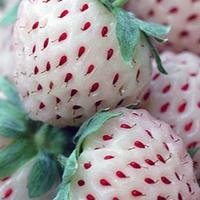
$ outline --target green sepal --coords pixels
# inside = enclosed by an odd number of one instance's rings
[[[115,7],[122,7],[126,2],[127,4],[128,0],[112,0],[111,3],[112,1],[112,6]]]
[[[191,158],[193,158],[200,149],[200,147],[194,147],[196,148],[192,148],[188,150],[189,155],[190,153]]]
[[[87,136],[94,134],[96,132],[102,127],[104,123],[112,118],[118,117],[118,116],[122,115],[122,113],[108,112],[102,111],[97,113],[91,118],[84,123],[80,128],[75,137],[75,141],[78,141],[76,147],[77,156],[78,158],[82,150],[82,146]]]
[[[72,178],[76,172],[76,171],[78,167],[77,154],[76,149],[75,149],[67,160],[65,167],[65,168],[62,179],[63,180],[60,186],[57,194],[54,200],[70,200],[70,182]]]
[[[168,74],[166,70],[164,68],[162,64],[162,61],[159,55],[159,53],[155,46],[154,46],[152,42],[148,36],[146,36],[146,38],[152,53],[154,58],[155,58],[158,70],[162,73],[166,75]]]
[[[19,5],[19,2],[17,2],[3,17],[0,21],[0,26],[9,25],[14,23],[16,19]]]
[[[28,119],[27,115],[19,110],[17,107],[11,104],[5,100],[1,100],[0,103],[0,135],[10,138],[15,138],[26,134]]]
[[[36,198],[41,196],[49,191],[53,186],[55,184],[58,172],[57,171],[57,165],[56,161],[52,159],[50,154],[44,151],[42,151],[38,153],[37,157],[33,166],[28,177],[28,189],[29,197],[32,198]]]
[[[49,153],[50,153],[56,157],[60,154],[64,153],[64,147],[67,146],[67,142],[69,142],[65,140],[65,132],[61,129],[53,127],[47,124],[43,124],[39,129],[35,135],[35,142],[37,146],[38,149],[47,149]]]
[[[140,30],[135,22],[132,14],[123,10],[119,8],[116,8],[112,10],[116,18],[117,23],[116,26],[116,34],[119,44],[121,52],[121,54],[126,64],[133,66],[133,61],[132,63],[133,56],[138,45],[139,44],[141,35]]]
[[[154,38],[155,39],[159,42],[166,42],[167,40],[162,38],[161,36],[166,35],[170,32],[171,29],[170,26],[164,26],[159,24],[147,22],[143,21],[139,19],[135,18],[134,20],[137,25],[141,31],[143,31],[147,35]]]
[[[17,107],[22,110],[23,110],[21,102],[16,89],[14,86],[14,84],[6,78],[2,76],[0,76],[0,92],[1,92],[5,95],[6,99],[4,99]]]
[[[6,147],[0,150],[0,178],[10,176],[21,167],[30,160],[37,154],[37,151],[35,146],[33,142],[29,140],[25,139],[18,139]]]

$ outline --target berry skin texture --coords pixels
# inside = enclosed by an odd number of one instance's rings
[[[41,0],[31,1],[23,0],[19,9],[18,18],[15,26],[14,35],[14,50],[17,66],[15,77],[16,84],[24,103],[26,109],[32,119],[43,121],[58,126],[63,126],[70,125],[74,126],[79,125],[91,116],[98,110],[136,103],[140,99],[141,93],[149,85],[151,74],[150,50],[145,39],[142,36],[133,58],[134,67],[132,68],[123,61],[115,32],[116,21],[111,13],[97,0],[71,0],[65,1],[51,0],[47,1]]]
[[[169,52],[164,52],[161,56],[164,66],[169,75],[164,76],[159,73],[154,66],[154,70],[151,84],[150,89],[144,96],[144,102],[142,107],[147,109],[153,116],[166,122],[171,125],[175,132],[182,138],[188,149],[200,146],[200,129],[199,125],[200,121],[200,99],[199,95],[200,85],[200,61],[199,57],[191,53],[187,52],[182,53],[177,55],[173,53]],[[199,179],[200,177],[200,155],[198,152],[194,157],[194,166],[196,170],[196,174]]]
[[[139,17],[148,21],[170,25],[172,28],[171,32],[168,37],[169,41],[164,45],[161,46],[162,51],[164,49],[172,50],[176,52],[180,52],[186,50],[193,52],[200,55],[200,36],[199,32],[200,28],[200,1],[196,0],[138,0],[129,0],[126,6],[126,10],[132,11]]]
[[[20,169],[11,177],[7,177],[0,181],[0,199],[3,200],[31,200],[28,195],[27,184],[27,178],[34,161],[35,160],[33,160],[28,163],[21,169]],[[34,198],[34,200],[52,200],[54,196],[54,193],[56,188],[54,187],[52,190],[43,196],[38,198]]]
[[[129,110],[121,107],[113,112],[121,112],[124,114],[106,122],[97,132],[92,135],[87,137],[83,145],[83,151],[80,156],[78,162],[78,168],[72,180],[70,193],[72,200],[82,199],[87,200],[130,200],[134,199],[143,200],[167,200],[171,199],[176,200],[199,200],[200,190],[195,178],[191,159],[186,151],[183,143],[179,137],[173,132],[169,125],[152,117],[146,110]],[[104,138],[111,138],[107,140]]]

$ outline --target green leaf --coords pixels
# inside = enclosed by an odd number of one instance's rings
[[[132,59],[137,46],[139,44],[140,40],[140,31],[137,25],[134,20],[133,14],[130,13],[125,11],[124,10],[119,8],[115,8],[114,10],[113,8],[113,13],[115,16],[117,21],[116,28],[116,35],[120,46],[121,54],[126,64],[129,64],[131,67],[133,64]]]
[[[67,146],[68,142],[65,137],[65,132],[61,129],[53,127],[47,124],[43,124],[39,129],[35,135],[35,141],[39,149],[44,149],[42,148],[48,149],[49,153],[53,154],[56,157],[60,154],[64,153],[64,147]]]
[[[21,109],[22,109],[22,107],[21,102],[16,89],[12,83],[7,78],[0,76],[0,92],[1,92],[5,95],[6,99],[4,99],[8,101],[12,104]]]
[[[171,28],[168,26],[164,26],[159,24],[147,22],[143,21],[139,19],[135,18],[135,22],[140,29],[141,30],[149,36],[154,38],[158,41],[160,42],[164,42],[167,40],[162,38],[161,37],[161,36],[166,35],[170,32]]]
[[[76,154],[77,154],[75,149],[67,160],[63,176],[63,180],[61,184],[58,192],[54,200],[69,200],[70,192],[70,182],[72,178],[76,172],[77,168],[78,168],[78,164]]]
[[[121,7],[126,3],[129,1],[127,0],[112,0],[112,6],[115,7]]]
[[[54,161],[48,153],[43,151],[39,153],[35,162],[28,177],[28,187],[29,197],[32,198],[36,198],[41,196],[49,191],[55,183],[57,175],[57,166],[56,161]]]
[[[0,25],[2,26],[3,25],[9,25],[15,22],[16,18],[19,5],[19,2],[15,4],[3,17],[0,21]]]
[[[0,178],[2,178],[6,176],[10,176],[17,170],[30,160],[36,155],[37,151],[34,145],[31,141],[24,139],[18,139],[6,147],[0,150]]]
[[[166,70],[164,68],[162,64],[161,57],[160,59],[159,53],[155,46],[153,44],[150,38],[146,35],[145,35],[150,48],[154,57],[156,61],[158,70],[162,73],[167,75],[168,74]]]
[[[82,125],[79,130],[76,136],[75,137],[76,142],[78,140],[76,147],[77,153],[77,157],[79,156],[82,148],[82,144],[83,144],[85,139],[90,135],[96,132],[102,127],[104,123],[108,121],[109,119],[117,117],[121,115],[122,115],[122,113],[108,112],[103,111],[103,112],[96,113],[96,114]]]
[[[190,153],[191,158],[193,158],[200,149],[200,147],[195,147],[197,148],[192,148],[188,150],[189,155]]]
[[[13,105],[6,101],[0,101],[0,135],[5,136],[3,137],[14,138],[26,134],[28,120],[27,115],[23,113],[17,108]]]

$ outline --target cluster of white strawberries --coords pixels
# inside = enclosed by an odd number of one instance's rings
[[[127,10],[139,18],[154,23],[158,23],[171,26],[171,31],[166,37],[170,40],[158,46],[161,55],[162,65],[167,73],[165,74],[157,68],[158,59],[152,59],[152,47],[145,32],[141,34],[132,57],[132,64],[125,62],[116,29],[119,23],[114,15],[119,12],[117,8],[111,13],[108,1],[120,4],[123,0],[114,1],[108,0],[22,0],[18,9],[18,14],[14,25],[0,26],[0,75],[6,76],[15,84],[24,107],[30,118],[60,128],[71,126],[80,128],[75,138],[76,143],[74,151],[62,164],[63,168],[62,180],[59,188],[57,182],[51,189],[43,195],[34,199],[41,200],[200,200],[200,188],[198,182],[200,178],[200,13],[200,1],[196,0],[127,0],[123,10]],[[27,188],[27,182],[33,159],[14,173],[11,177],[4,177],[0,182],[0,200],[30,200]],[[0,156],[3,149],[13,141],[0,135]],[[10,0],[2,8],[0,12],[0,19],[10,10]],[[6,100],[7,96],[0,89],[0,99]]]

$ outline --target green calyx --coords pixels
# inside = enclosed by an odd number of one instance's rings
[[[195,147],[190,149],[189,148],[188,152],[192,159],[193,158],[195,158],[193,157],[197,154],[196,153],[200,151],[200,147]]]
[[[83,150],[83,146],[84,142],[88,136],[89,136],[96,133],[107,121],[111,119],[119,116],[123,114],[122,113],[108,112],[103,111],[98,113],[97,113],[91,118],[84,123],[80,128],[75,137],[76,144],[76,148],[75,149],[72,153],[67,160],[66,160],[62,158],[62,165],[64,162],[65,166],[64,173],[62,178],[62,182],[56,197],[54,200],[70,200],[70,183],[75,173],[78,168],[78,159],[80,155]]]
[[[121,8],[120,7],[127,1],[120,1],[104,0],[100,0],[103,5],[115,16],[117,22],[116,27],[116,35],[120,46],[121,54],[123,58],[125,63],[132,67],[134,66],[133,61],[133,56],[139,43],[141,39],[141,36],[144,35],[148,43],[153,56],[154,56],[157,63],[157,66],[160,72],[164,74],[168,74],[167,73],[163,67],[157,50],[154,46],[153,44],[153,40],[155,40],[159,42],[165,42],[166,40],[162,38],[162,36],[168,34],[170,30],[170,27],[166,26],[159,25],[154,23],[148,23],[141,20],[135,17],[133,13],[128,12]]]
[[[59,173],[60,165],[57,161],[57,157],[59,154],[63,154],[65,149],[67,149],[68,141],[65,137],[65,132],[66,133],[63,129],[55,128],[46,124],[39,122],[32,121],[25,112],[19,98],[16,90],[12,83],[7,79],[1,76],[0,77],[0,136],[11,140],[11,143],[3,148],[0,149],[0,179],[8,176],[12,176],[16,171],[22,169],[30,161],[34,159],[34,163],[28,177],[28,190],[30,198],[35,198],[39,197],[51,189],[51,188],[55,183],[57,179]]]

